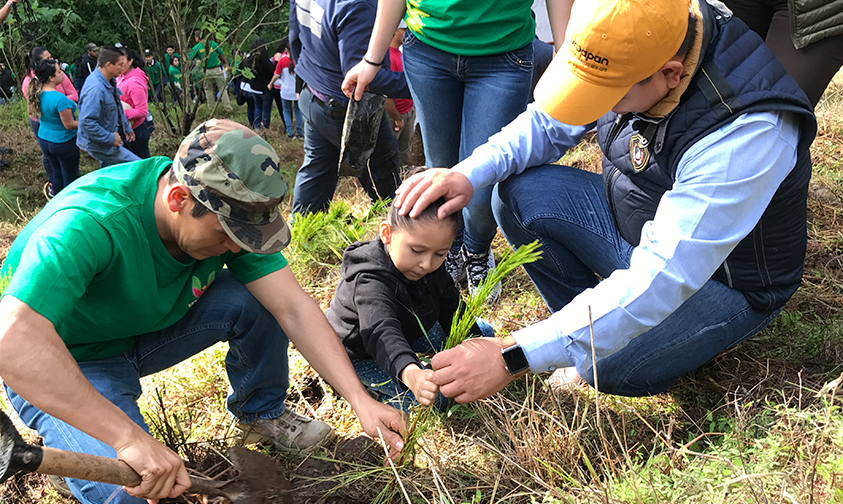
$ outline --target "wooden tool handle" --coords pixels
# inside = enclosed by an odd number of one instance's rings
[[[132,487],[139,485],[142,479],[129,465],[122,461],[116,459],[44,447],[42,462],[36,472],[43,474],[53,475]],[[213,496],[229,496],[221,488],[226,482],[192,476],[189,492]]]
[[[139,485],[143,479],[126,463],[116,459],[43,447],[43,457],[42,462],[37,471],[39,473],[113,484],[131,487]]]

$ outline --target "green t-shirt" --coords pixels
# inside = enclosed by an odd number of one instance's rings
[[[162,82],[166,71],[160,61],[154,59],[154,64],[147,66],[147,72],[149,77],[150,83],[154,86]]]
[[[164,53],[164,64],[165,68],[169,68],[171,64],[171,57],[168,53]],[[178,53],[174,53],[173,56],[178,57],[180,62],[181,62],[181,57]]]
[[[14,296],[51,321],[77,362],[107,358],[126,351],[133,345],[136,336],[169,327],[181,319],[225,265],[240,282],[247,283],[287,266],[282,253],[259,255],[243,251],[199,260],[178,261],[167,252],[157,230],[153,208],[158,179],[173,163],[166,157],[154,157],[129,164],[116,165],[87,174],[63,190],[44,207],[19,234],[0,269],[0,289],[3,295]]]
[[[451,54],[470,56],[480,56],[508,52],[530,44],[535,37],[535,23],[531,14],[532,0],[502,0],[484,1],[462,0],[406,0],[405,22],[414,35],[428,45]]]
[[[168,71],[171,81],[175,83],[181,83],[182,76],[181,69],[177,67],[170,65]]]
[[[205,65],[206,68],[213,68],[221,66],[219,56],[224,54],[217,43],[214,41],[210,41],[209,44],[210,52],[207,58]],[[201,60],[205,60],[205,42],[198,42],[191,50],[187,58],[192,61],[197,59]]]

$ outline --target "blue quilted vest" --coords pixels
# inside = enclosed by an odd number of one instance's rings
[[[807,239],[806,220],[807,187],[811,176],[810,145],[816,133],[816,121],[807,98],[757,34],[749,30],[742,21],[701,1],[703,17],[703,47],[698,69],[676,108],[665,119],[655,120],[631,114],[619,115],[610,113],[599,120],[597,126],[598,140],[603,152],[603,174],[605,191],[619,232],[631,244],[638,245],[643,225],[653,218],[661,196],[673,186],[678,163],[685,151],[701,138],[745,113],[764,111],[789,111],[801,116],[801,127],[796,166],[783,182],[752,232],[742,240],[715,273],[712,278],[742,292],[752,307],[764,313],[782,307],[800,285]]]

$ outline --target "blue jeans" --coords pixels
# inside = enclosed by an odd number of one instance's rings
[[[42,163],[45,169],[48,181],[52,183],[53,177],[53,167],[48,157],[45,152],[45,148],[42,141],[38,135],[38,133],[40,126],[40,121],[33,120],[32,118],[29,118],[30,125],[33,132],[37,141],[42,152]]]
[[[88,154],[100,163],[101,168],[117,164],[140,160],[141,158],[129,150],[124,142],[120,147],[113,147],[106,151],[102,151],[91,148],[87,149]]]
[[[153,98],[159,102],[164,103],[164,94],[163,90],[164,86],[164,80],[154,85],[154,96]]]
[[[617,230],[605,196],[601,175],[565,166],[547,165],[529,169],[498,184],[493,200],[495,218],[508,242],[515,247],[539,240],[543,258],[524,267],[551,310],[558,311],[584,290],[598,284],[597,275],[606,279],[615,270],[628,268],[633,247],[621,237]],[[661,393],[671,386],[679,377],[696,369],[721,352],[756,334],[773,320],[781,310],[766,313],[753,310],[742,293],[714,280],[709,280],[663,322],[633,339],[620,351],[599,360],[597,367],[599,390],[616,395],[639,396]],[[593,386],[593,362],[576,363],[578,373]]]
[[[295,115],[295,136],[302,136],[303,132],[302,127],[302,118],[300,109],[299,109],[297,100],[285,100],[282,98],[281,100],[283,108],[283,119],[286,126],[286,132],[288,137],[292,137],[294,133],[292,120],[293,110]]]
[[[303,214],[327,210],[337,185],[341,138],[346,108],[333,107],[318,100],[306,85],[300,94],[299,105],[303,119],[305,160],[297,173],[294,190],[292,212]],[[398,170],[399,165],[397,143],[385,114],[383,114],[375,148],[368,164],[371,175],[367,173],[357,177],[372,201],[393,198],[399,177]]]
[[[56,143],[43,139],[39,139],[43,155],[47,157],[53,167],[52,173],[49,179],[53,189],[53,193],[56,194],[73,181],[80,176],[79,164],[80,156],[80,151],[76,143],[76,137],[61,143]]]
[[[244,90],[240,90],[242,94],[247,106],[247,119],[251,128],[255,128],[255,96],[252,92]]]
[[[260,94],[249,92],[253,101],[252,115],[250,118],[250,123],[254,129],[270,128],[270,119],[272,108],[272,96],[268,91],[264,91]]]
[[[388,373],[381,368],[375,360],[351,357],[351,362],[361,381],[369,392],[379,401],[407,412],[414,406],[418,404],[413,392],[404,388],[393,380]],[[432,354],[441,351],[444,347],[448,336],[438,321],[427,333],[427,338],[420,338],[413,342],[411,346],[412,350],[418,353]],[[494,328],[486,321],[478,318],[476,322],[481,332],[483,337],[495,337]],[[444,410],[447,405],[447,398],[439,392],[433,406],[440,410]]]
[[[414,102],[423,140],[427,166],[450,168],[470,155],[473,151],[525,110],[530,93],[533,69],[531,44],[510,52],[483,56],[461,56],[441,51],[424,43],[407,30],[404,39],[404,71]],[[497,229],[491,209],[492,186],[476,190],[472,199],[463,211],[465,227],[463,241],[469,252],[480,253],[488,251]]]
[[[138,336],[134,347],[123,354],[101,360],[78,363],[83,374],[99,392],[119,407],[134,421],[148,431],[136,401],[141,395],[140,378],[168,368],[220,341],[228,341],[229,349],[225,362],[230,385],[226,408],[234,417],[248,422],[260,418],[275,418],[284,411],[288,382],[287,338],[271,314],[225,269],[217,278],[180,322],[163,330]],[[43,436],[45,446],[114,458],[116,454],[114,449],[34,407],[7,387],[6,391],[13,406],[23,422]],[[84,504],[102,504],[119,486],[68,479],[68,483],[76,498]],[[142,504],[146,503],[121,491],[111,502],[117,504]]]

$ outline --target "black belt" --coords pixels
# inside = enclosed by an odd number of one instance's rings
[[[315,102],[324,108],[326,107],[331,109],[331,116],[336,119],[345,118],[347,106],[340,106],[332,97],[327,104],[317,96],[311,91]]]

